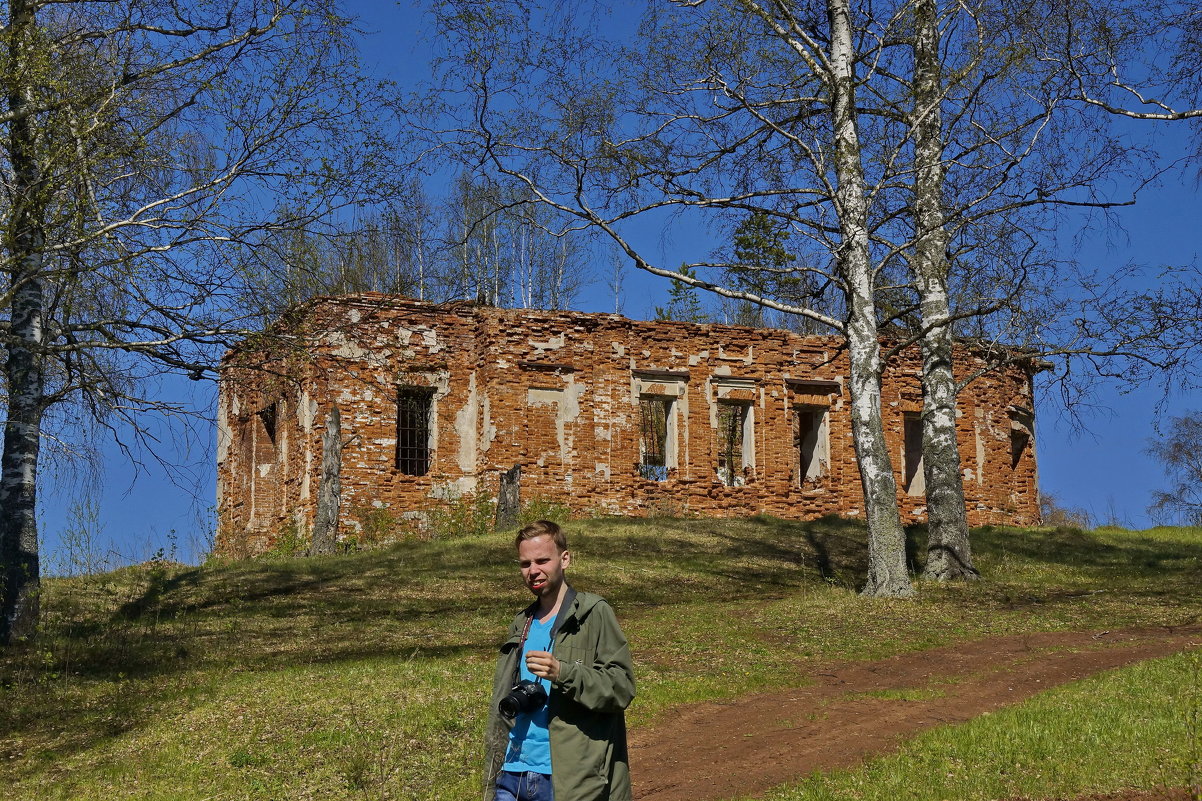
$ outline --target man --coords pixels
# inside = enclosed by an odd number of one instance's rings
[[[498,660],[486,736],[485,801],[631,801],[624,712],[635,694],[631,654],[611,607],[598,595],[573,590],[564,579],[571,557],[563,531],[554,522],[539,521],[523,528],[515,538],[523,580],[536,599],[514,619]],[[530,683],[514,697],[511,692],[521,680],[535,683],[546,692],[546,698]]]

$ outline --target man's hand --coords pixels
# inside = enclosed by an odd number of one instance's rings
[[[526,656],[526,665],[528,670],[536,676],[554,681],[558,680],[560,669],[560,662],[550,652],[542,651],[529,651]]]

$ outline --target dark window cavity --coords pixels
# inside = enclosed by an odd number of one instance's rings
[[[921,416],[916,413],[906,413],[904,417],[904,467],[903,488],[906,493],[913,495],[922,494],[925,490],[925,484],[923,475],[922,444],[922,425]]]
[[[828,458],[826,451],[826,428],[825,423],[826,409],[822,407],[795,407],[793,419],[793,434],[794,450],[798,459],[798,479],[801,484],[821,478],[826,472]]]
[[[656,481],[665,481],[668,477],[669,422],[672,402],[671,398],[651,397],[642,397],[639,402],[640,412],[640,457],[639,472],[643,478]]]
[[[1033,416],[1028,410],[1012,410],[1010,414],[1010,453],[1012,470],[1018,468],[1032,440]]]
[[[281,402],[277,401],[258,411],[255,415],[257,421],[256,430],[253,435],[254,449],[253,457],[255,464],[263,465],[276,463],[279,457],[277,445],[278,423],[280,416],[279,409]]]
[[[271,444],[274,446],[276,442],[277,414],[277,404],[273,403],[257,413],[262,423],[263,428]]]
[[[719,402],[717,420],[717,477],[727,486],[740,486],[744,484],[746,424],[751,404],[739,403]]]

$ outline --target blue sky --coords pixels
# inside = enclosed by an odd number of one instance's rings
[[[1155,436],[1156,408],[1162,397],[1159,388],[1145,387],[1124,390],[1109,387],[1088,400],[1100,409],[1084,418],[1085,430],[1078,430],[1063,419],[1049,396],[1038,400],[1037,442],[1041,487],[1066,505],[1085,509],[1100,523],[1113,522],[1136,527],[1151,525],[1145,510],[1153,490],[1164,485],[1163,472],[1144,452],[1149,438]],[[174,446],[175,459],[188,467],[173,478],[151,460],[135,469],[114,446],[104,445],[98,520],[91,524],[99,541],[122,561],[149,559],[160,547],[191,559],[204,544],[200,531],[210,524],[215,491],[213,431],[210,425],[200,430],[200,442]],[[1202,251],[1202,217],[1198,203],[1198,165],[1173,173],[1146,192],[1135,207],[1117,212],[1123,229],[1091,234],[1075,248],[1082,263],[1103,269],[1135,262],[1151,266],[1192,263]],[[356,0],[348,4],[369,33],[364,44],[364,59],[374,71],[403,83],[419,80],[427,73],[428,52],[423,20],[410,1]],[[70,479],[70,470],[47,467],[42,493],[43,530],[47,555],[59,554],[72,500],[80,494],[80,484]],[[663,304],[667,288],[664,280],[630,269],[625,274],[623,312],[632,317],[652,317],[655,304]],[[615,302],[602,267],[593,284],[582,293],[578,308],[585,311],[613,311]],[[177,396],[184,392],[198,409],[211,411],[216,392],[213,386],[171,381],[162,390]],[[1186,148],[1188,123],[1156,129],[1166,150]],[[1190,393],[1176,392],[1162,407],[1166,415],[1202,407]],[[679,263],[673,251],[686,244],[667,240],[659,245],[664,264]],[[1067,247],[1077,231],[1068,229],[1061,232]]]

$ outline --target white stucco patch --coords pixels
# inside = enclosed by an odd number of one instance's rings
[[[565,346],[566,339],[564,334],[560,334],[549,339],[544,342],[533,340],[528,340],[528,344],[535,349],[536,354],[540,354],[546,351],[553,351],[561,349]]]
[[[431,488],[428,497],[443,500],[453,500],[475,492],[478,483],[474,476],[466,476],[448,482],[437,484]]]
[[[441,351],[446,347],[439,338],[435,330],[426,326],[418,326],[409,327],[397,327],[396,338],[399,344],[409,347],[413,346],[416,337],[428,353],[433,354]]]
[[[486,453],[497,436],[497,430],[491,415],[490,408],[490,397],[485,393],[482,405],[482,412],[483,422],[481,427],[480,446],[480,452]]]
[[[459,468],[466,473],[474,473],[476,466],[476,447],[477,441],[476,434],[478,422],[478,401],[476,375],[474,371],[469,374],[468,396],[463,406],[456,412],[455,421],[456,430],[459,436],[459,446],[457,460]]]

